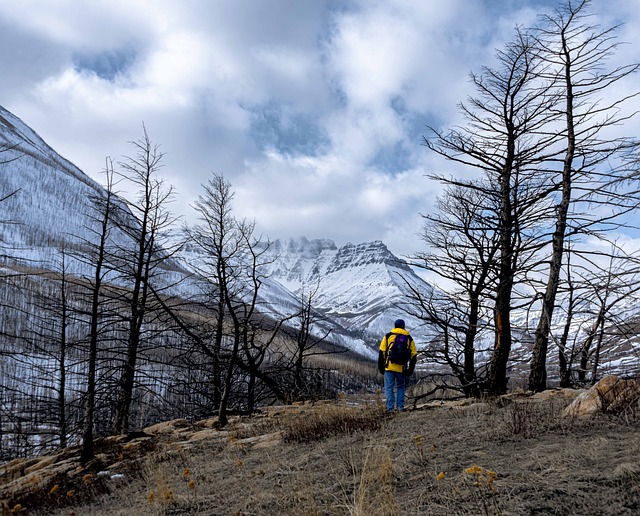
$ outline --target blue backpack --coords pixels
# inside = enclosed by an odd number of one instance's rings
[[[395,335],[395,339],[390,344],[390,348],[388,349],[387,362],[398,365],[406,366],[411,356],[409,336],[402,334],[393,334],[391,333],[387,335],[387,342],[389,342],[389,338],[391,335]]]

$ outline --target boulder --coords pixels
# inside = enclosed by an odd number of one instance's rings
[[[555,389],[548,389],[544,391],[535,393],[531,395],[530,400],[536,402],[541,402],[553,400],[558,400],[562,401],[575,399],[582,391],[574,389],[564,388],[557,388]]]
[[[195,432],[187,439],[190,441],[198,441],[208,439],[218,439],[221,437],[228,438],[229,432],[220,431],[214,428],[208,428]]]
[[[579,394],[576,398],[563,412],[563,416],[582,418],[589,418],[599,413],[605,412],[610,413],[619,413],[630,408],[636,407],[637,408],[640,402],[640,379],[621,379],[615,376],[611,375],[603,378],[589,389]]]
[[[278,445],[282,443],[283,439],[283,434],[280,430],[272,433],[264,434],[246,438],[238,440],[234,444],[241,446],[251,446],[255,448],[266,448]]]
[[[185,419],[177,419],[163,422],[148,427],[144,429],[144,432],[148,434],[168,434],[177,432],[179,430],[188,429],[194,426]]]

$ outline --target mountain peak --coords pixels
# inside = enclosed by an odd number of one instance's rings
[[[310,240],[305,237],[301,237],[297,239],[289,239],[284,243],[277,239],[274,244],[279,245],[283,248],[286,248],[287,252],[301,254],[308,256],[314,256],[319,254],[325,250],[329,250],[333,251],[337,249],[337,247],[334,241],[329,239],[314,239]]]
[[[374,241],[365,243],[357,244],[348,243],[339,249],[334,259],[326,270],[327,274],[346,268],[353,267],[359,267],[371,264],[383,264],[409,271],[408,265],[402,260],[393,255],[382,241]]]
[[[427,285],[413,272],[405,261],[397,257],[379,240],[355,244],[350,242],[338,248],[332,240],[311,240],[301,238],[283,241],[276,241],[268,251],[268,263],[264,272],[296,295],[307,286],[317,286],[314,299],[317,308],[332,320],[353,332],[366,342],[374,341],[391,327],[398,314],[394,303],[406,296],[406,282],[410,283],[420,289],[428,289]],[[410,319],[411,326],[416,327],[418,322]]]

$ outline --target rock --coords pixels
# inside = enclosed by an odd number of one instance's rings
[[[214,428],[208,428],[196,432],[191,435],[188,440],[191,441],[198,441],[206,439],[211,439],[220,438],[222,435],[221,431]]]
[[[563,416],[582,418],[589,418],[600,412],[618,413],[630,407],[639,405],[640,399],[640,379],[620,379],[615,376],[611,375],[605,377],[589,389],[579,394],[576,398],[563,412]]]
[[[544,391],[533,394],[530,398],[533,401],[538,402],[550,400],[554,399],[563,400],[567,400],[574,399],[583,391],[574,389],[564,388],[559,388],[557,389],[548,389]]]
[[[281,444],[283,441],[283,433],[280,431],[271,433],[258,436],[254,438],[250,438],[240,441],[242,442],[247,441],[246,444],[249,444],[253,447],[258,449],[261,448],[267,448],[275,446]]]
[[[168,421],[159,423],[148,427],[144,429],[144,432],[150,434],[164,434],[173,433],[180,429],[191,428],[192,426],[190,422],[185,419],[176,419]]]
[[[203,428],[215,428],[218,426],[219,422],[219,416],[215,416],[213,417],[198,421],[195,424],[196,427]]]
[[[29,474],[36,471],[40,470],[57,462],[59,457],[56,455],[47,456],[43,457],[40,461],[33,465],[25,469],[25,474]]]
[[[17,478],[25,475],[26,469],[39,462],[42,458],[34,458],[28,459],[18,458],[7,463],[0,467],[0,484],[8,483]]]

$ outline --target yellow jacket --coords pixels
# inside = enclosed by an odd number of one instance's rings
[[[380,355],[384,357],[385,371],[403,372],[403,366],[401,365],[388,362],[387,358],[389,349],[390,349],[391,345],[395,339],[395,335],[400,334],[407,335],[409,338],[409,343],[411,356],[409,360],[413,361],[417,355],[417,351],[415,342],[407,330],[400,328],[394,328],[390,333],[384,336],[380,344]]]

